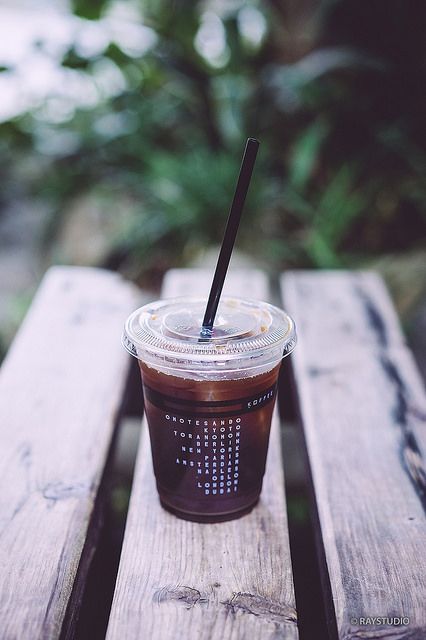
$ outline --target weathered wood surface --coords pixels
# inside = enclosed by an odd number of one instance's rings
[[[110,272],[92,269],[57,267],[48,272],[0,371],[0,635],[3,640],[52,639],[59,636],[91,519],[96,495],[121,401],[129,360],[120,344],[120,335],[125,317],[138,304],[134,290]]]
[[[190,640],[266,640],[270,638],[294,639],[298,637],[288,536],[278,421],[275,414],[263,491],[260,503],[250,514],[232,522],[217,524],[198,524],[180,520],[162,509],[157,498],[152,466],[148,431],[145,424],[136,468],[124,543],[107,636],[108,640],[142,639],[175,640],[182,638]],[[168,272],[163,289],[163,297],[193,294],[208,295],[211,272],[179,271]],[[231,273],[225,285],[228,293],[264,299],[268,293],[265,277],[258,272]]]
[[[424,453],[426,449],[426,404],[424,390],[413,360],[405,344],[393,309],[383,283],[373,273],[323,272],[291,272],[282,278],[282,289],[285,308],[295,317],[299,338],[298,345],[292,356],[295,383],[316,501],[323,548],[325,589],[331,587],[334,606],[329,612],[332,636],[347,640],[351,638],[426,638],[426,477]],[[409,626],[384,627],[378,624],[364,625],[360,619],[375,616],[409,616]]]

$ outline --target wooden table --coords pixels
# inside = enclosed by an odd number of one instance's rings
[[[329,638],[404,638],[414,640],[426,637],[425,505],[426,400],[420,378],[403,338],[392,306],[381,279],[369,272],[291,272],[282,277],[281,290],[285,308],[295,317],[300,338],[281,390],[288,402],[291,388],[305,447],[325,611]],[[119,342],[125,316],[139,304],[140,292],[114,274],[102,270],[58,267],[49,270],[0,371],[0,638],[9,640],[77,638],[77,623],[91,564],[102,527],[103,494],[129,379],[129,359]],[[240,640],[294,639],[299,638],[288,528],[278,416],[275,412],[261,502],[249,515],[228,523],[206,525],[182,521],[161,509],[155,490],[147,429],[143,424],[122,551],[106,637],[110,640],[139,639]],[[207,294],[211,272],[179,269],[166,274],[162,295]],[[268,281],[262,272],[230,272],[226,285],[228,293],[263,299],[269,298]]]

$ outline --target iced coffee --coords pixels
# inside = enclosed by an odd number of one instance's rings
[[[132,314],[126,325],[123,342],[127,349],[138,358],[141,371],[146,415],[149,427],[154,471],[160,500],[163,507],[181,517],[201,522],[216,522],[241,516],[251,510],[259,499],[265,467],[272,414],[277,392],[277,379],[282,358],[291,351],[295,343],[294,321],[281,310],[266,303],[225,297],[221,302],[212,335],[208,340],[199,337],[205,301],[193,299],[166,300],[146,305]]]

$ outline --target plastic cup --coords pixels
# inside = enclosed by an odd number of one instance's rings
[[[277,380],[282,358],[291,352],[296,343],[295,323],[285,312],[265,302],[226,297],[220,301],[212,338],[200,339],[200,332],[206,300],[190,298],[180,298],[149,303],[132,313],[126,322],[122,341],[126,349],[138,359],[141,372],[146,415],[149,427],[154,471],[161,505],[179,517],[200,522],[216,522],[233,519],[250,511],[259,499],[265,467],[272,414],[277,392]]]

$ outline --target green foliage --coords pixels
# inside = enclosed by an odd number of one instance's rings
[[[291,155],[289,159],[289,181],[297,189],[302,190],[305,188],[315,169],[318,161],[322,143],[329,132],[329,128],[322,120],[316,120],[304,130],[296,141]]]
[[[136,213],[113,241],[108,265],[126,270],[139,280],[152,271],[183,263],[208,244],[220,242],[246,135],[258,136],[262,144],[238,243],[272,268],[292,266],[336,267],[355,263],[377,253],[410,249],[420,244],[424,222],[426,191],[421,179],[426,163],[426,147],[423,133],[425,68],[422,20],[426,5],[415,2],[416,9],[396,0],[321,2],[315,14],[305,17],[304,38],[299,33],[303,10],[294,3],[220,3],[183,0],[140,1],[133,6],[141,10],[144,24],[154,30],[157,39],[145,53],[137,56],[113,39],[103,52],[87,56],[72,45],[60,62],[64,68],[83,75],[96,86],[102,86],[102,74],[117,77],[118,88],[110,95],[99,89],[97,102],[56,120],[49,115],[49,101],[31,113],[2,126],[2,144],[19,164],[24,150],[35,162],[24,188],[31,194],[48,201],[56,214],[49,228],[48,242],[54,242],[55,231],[60,225],[60,213],[75,196],[102,184],[138,203]],[[110,2],[74,0],[71,6],[77,15],[94,21],[107,14]],[[224,41],[223,51],[208,57],[198,43],[202,29],[210,29],[210,41]],[[243,25],[249,21],[258,34],[252,41]],[[8,177],[14,170],[8,158],[0,168]]]
[[[99,19],[101,17],[106,4],[105,0],[72,0],[71,4],[73,12],[78,16],[88,19],[93,20]]]
[[[64,57],[61,62],[62,66],[67,67],[72,69],[76,69],[87,70],[90,65],[90,61],[85,58],[80,56],[72,47]]]

